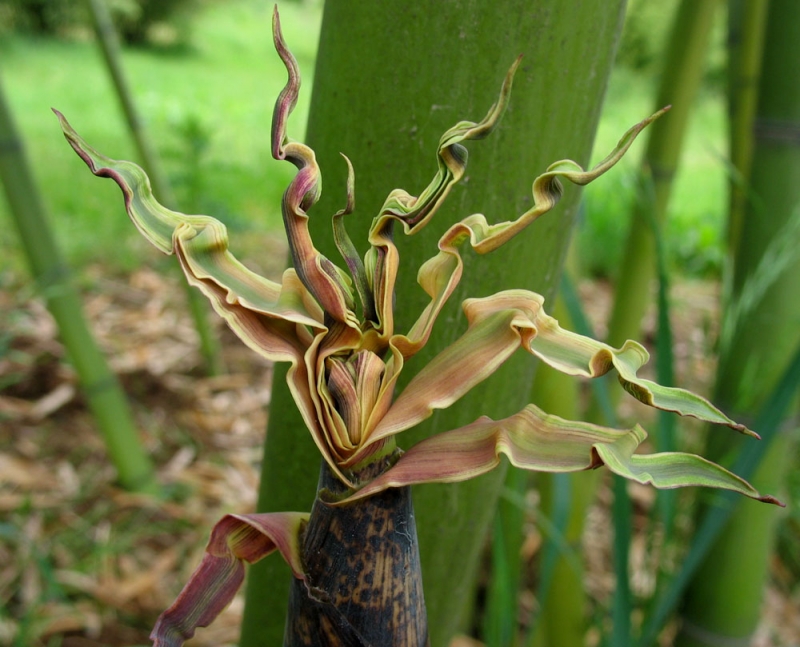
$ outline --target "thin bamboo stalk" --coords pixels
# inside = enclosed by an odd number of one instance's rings
[[[661,258],[659,297],[660,311],[664,311],[667,300],[665,274],[663,270],[663,250],[659,250],[659,231],[665,221],[673,182],[693,101],[700,84],[713,21],[720,0],[682,0],[674,18],[656,100],[658,108],[669,104],[673,107],[660,124],[650,132],[640,174],[640,191],[635,203],[622,262],[618,274],[614,302],[608,325],[607,342],[619,347],[628,339],[639,337],[641,322],[651,298],[651,285],[657,273],[657,260]],[[617,481],[615,485],[615,559],[617,582],[614,604],[613,640],[620,644],[629,644],[631,600],[627,579],[627,552],[630,530],[627,524],[630,503],[625,488]],[[673,422],[660,415],[664,433],[658,436],[659,450],[672,450]],[[671,524],[673,494],[659,495],[659,510],[664,522]],[[600,421],[607,417],[601,413],[601,403],[596,401],[589,413],[589,419]],[[621,392],[616,389],[609,392],[605,409],[618,403]],[[660,357],[661,368],[665,367],[665,357]],[[662,329],[661,338],[667,333]]]
[[[608,328],[608,343],[619,347],[626,339],[639,337],[641,321],[651,297],[651,285],[655,275],[655,242],[651,222],[662,223],[666,217],[669,198],[693,101],[701,81],[706,53],[714,17],[720,0],[682,0],[673,25],[656,101],[658,109],[670,103],[673,109],[650,130],[641,173],[643,187],[650,187],[636,203],[616,287],[616,294]]]
[[[521,549],[524,538],[523,525],[525,518],[525,508],[518,503],[518,499],[524,499],[530,480],[530,475],[522,470],[511,468],[507,473],[504,488],[506,494],[513,493],[514,497],[504,496],[500,497],[491,532],[491,577],[487,585],[485,614],[483,620],[483,639],[487,647],[512,647],[518,644],[517,636],[518,616],[518,596],[522,570],[520,556]]]
[[[534,627],[526,643],[531,647],[542,645],[579,645],[583,643],[587,627],[587,598],[583,585],[583,568],[577,569],[576,564],[559,551],[558,547],[552,540],[545,542],[539,562],[540,570],[539,603],[542,608],[536,616]],[[565,540],[579,555],[585,516],[596,489],[597,471],[571,474],[539,474],[537,481],[539,487],[541,511],[560,526]],[[532,391],[532,401],[550,413],[569,419],[580,419],[578,382],[546,365],[537,367],[537,373]],[[557,298],[553,314],[566,328],[575,329],[561,292]]]
[[[119,41],[108,8],[103,0],[87,0],[94,30],[103,55],[103,58],[111,78],[130,133],[134,141],[143,167],[148,174],[154,193],[162,203],[174,209],[176,203],[171,187],[160,163],[159,158],[139,114],[122,66]],[[184,288],[191,315],[199,337],[201,353],[204,358],[207,372],[211,375],[218,375],[225,372],[219,343],[209,322],[209,308],[202,295],[185,281],[180,282]]]
[[[747,203],[733,269],[730,298],[722,328],[721,353],[717,376],[717,400],[744,419],[753,415],[773,391],[800,341],[800,302],[795,298],[800,274],[800,217],[796,208],[800,201],[800,153],[795,146],[800,125],[800,88],[784,82],[800,62],[800,41],[795,37],[800,26],[800,8],[790,0],[774,0],[770,3],[762,64],[753,158],[749,183],[758,200]],[[747,640],[756,629],[760,616],[760,606],[777,516],[739,504],[733,516],[693,579],[684,598],[683,631],[676,644],[682,647],[717,644],[721,640]],[[778,487],[786,471],[792,424],[779,434],[753,479],[756,486]],[[712,460],[728,454],[711,435],[707,454]]]
[[[628,569],[631,535],[631,504],[626,485],[620,478],[615,476],[613,482],[614,501],[612,507],[612,524],[614,532],[613,553],[616,584],[612,604],[612,621],[610,643],[620,647],[631,644],[631,621],[632,599],[628,577]],[[561,294],[575,330],[584,335],[594,336],[588,319],[582,307],[576,290],[567,273],[561,280]],[[591,385],[594,405],[601,423],[614,427],[619,426],[613,400],[606,380],[593,380]],[[595,483],[587,479],[583,484],[585,491],[581,492],[581,500],[584,506],[588,507],[592,496]],[[583,534],[584,517],[575,516],[574,536],[579,537]],[[563,644],[579,645],[583,642],[572,642]]]
[[[532,647],[563,644],[580,645],[584,643],[588,624],[588,599],[584,589],[584,570],[582,561],[568,558],[562,548],[572,548],[574,554],[581,555],[581,541],[586,513],[594,495],[599,474],[595,471],[571,474],[543,475],[539,488],[543,514],[549,515],[556,527],[563,527],[563,539],[567,546],[562,547],[549,540],[543,548],[540,571],[542,578],[539,589],[539,604],[543,606],[536,616],[535,624],[526,644]]]
[[[596,473],[560,474],[541,473],[533,477],[527,472],[511,468],[506,476],[505,489],[506,495],[500,498],[492,532],[491,572],[492,576],[488,585],[483,639],[488,647],[511,647],[520,643],[532,646],[543,644],[574,644],[574,640],[582,641],[586,626],[582,571],[563,552],[564,547],[551,537],[545,540],[538,563],[539,584],[538,591],[539,612],[533,616],[531,630],[526,638],[518,632],[520,576],[524,568],[521,559],[525,507],[519,504],[531,487],[535,486],[540,496],[540,513],[553,522],[560,539],[579,553],[580,536],[586,509],[593,495]],[[543,363],[537,366],[530,400],[549,413],[573,420],[580,419],[579,402],[579,382]],[[565,328],[574,329],[562,296],[558,294],[553,301],[552,314]],[[575,264],[575,244],[570,247],[566,263],[571,269]]]
[[[127,490],[156,492],[153,467],[141,443],[126,398],[116,377],[111,371],[90,332],[83,315],[81,301],[70,279],[70,273],[53,237],[46,217],[44,204],[33,178],[22,141],[13,122],[11,112],[0,86],[0,176],[10,208],[10,212],[38,288],[58,326],[60,336],[79,378],[82,390],[104,440],[111,460],[117,470],[120,482]]]
[[[728,223],[728,252],[731,256],[738,247],[745,203],[749,190],[743,183],[750,175],[754,141],[753,125],[757,107],[759,78],[762,58],[766,23],[769,4],[767,0],[732,0],[729,4],[729,104],[730,126],[730,156],[735,175],[729,184],[730,200]]]

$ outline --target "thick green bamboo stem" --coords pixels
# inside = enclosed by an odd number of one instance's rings
[[[156,487],[152,465],[140,442],[126,398],[115,376],[109,369],[88,328],[82,313],[82,303],[69,278],[69,271],[60,253],[47,222],[43,201],[34,181],[21,139],[16,130],[8,104],[0,86],[0,176],[10,208],[11,217],[17,229],[32,274],[58,326],[60,336],[78,375],[82,390],[104,440],[122,486],[129,490],[154,492]]]
[[[154,194],[162,203],[173,208],[177,205],[171,187],[137,109],[122,67],[119,42],[108,8],[103,0],[87,0],[95,33],[102,52],[104,61],[111,77],[130,133],[134,141],[143,167],[147,172],[151,182]],[[224,370],[219,342],[215,336],[208,319],[209,308],[200,293],[184,281],[181,281],[200,342],[200,347],[209,375],[220,375]]]
[[[800,11],[793,0],[774,0],[770,3],[761,74],[753,160],[749,184],[758,200],[747,202],[733,272],[731,296],[723,326],[720,361],[717,376],[717,401],[746,420],[770,395],[800,342],[800,302],[796,297],[800,278],[800,259],[797,251],[800,244],[800,151],[797,147],[797,134],[800,130],[800,86],[785,83],[800,62]],[[688,647],[717,644],[717,639],[746,641],[755,630],[760,616],[761,599],[774,533],[775,513],[741,504],[687,589],[683,615],[685,629],[677,645]],[[753,484],[776,491],[786,468],[788,433],[786,429],[760,467]],[[713,460],[727,453],[713,434],[707,455]]]
[[[737,248],[741,230],[744,206],[748,193],[748,187],[744,185],[745,179],[750,177],[750,170],[753,151],[753,125],[756,113],[759,81],[767,15],[769,5],[768,0],[730,0],[729,5],[729,103],[730,127],[730,156],[735,175],[730,183],[730,202],[728,222],[728,253],[732,255]]]
[[[555,160],[570,157],[586,164],[622,16],[622,1],[592,0],[579,4],[543,0],[534,7],[522,0],[487,3],[459,0],[424,8],[411,1],[326,3],[306,140],[316,151],[327,187],[311,215],[312,232],[323,254],[338,257],[330,235],[329,215],[343,207],[346,168],[338,152],[349,155],[356,172],[356,210],[347,223],[352,238],[362,250],[369,224],[389,191],[400,186],[415,194],[427,185],[435,170],[434,152],[441,133],[462,119],[480,119],[492,104],[506,69],[521,52],[525,56],[516,77],[510,107],[497,131],[485,140],[470,145],[469,181],[456,188],[433,223],[408,241],[397,233],[401,264],[397,298],[397,330],[407,330],[429,298],[415,282],[419,265],[435,254],[438,237],[457,218],[479,211],[498,222],[529,208],[531,179]],[[445,646],[456,629],[463,627],[470,611],[477,566],[504,474],[502,470],[463,484],[423,486],[414,491],[431,643]],[[409,363],[406,380],[465,329],[460,300],[515,286],[549,293],[558,275],[575,210],[577,192],[569,187],[560,207],[494,256],[464,255],[465,277],[442,315],[427,348]],[[304,509],[313,498],[315,449],[305,437],[279,371],[276,375],[264,467],[259,509]],[[482,414],[507,415],[527,403],[534,364],[521,355],[450,410],[435,412],[428,421],[402,436],[404,448],[425,436],[470,422]],[[279,644],[288,579],[275,560],[264,560],[251,571],[241,647]]]
[[[425,647],[429,645],[416,527],[410,487],[393,489],[344,507],[332,507],[324,502],[346,492],[346,488],[323,463],[318,488],[318,494],[303,537],[303,559],[307,581],[292,580],[284,647],[362,647],[384,645],[394,647]]]
[[[673,25],[656,101],[658,109],[671,103],[672,108],[668,114],[653,125],[650,131],[641,174],[642,193],[634,209],[623,259],[617,280],[615,301],[609,323],[608,343],[619,347],[626,339],[639,337],[641,321],[651,297],[651,288],[655,273],[655,244],[652,222],[661,223],[665,220],[674,174],[676,170],[693,101],[701,80],[712,24],[720,0],[682,0]]]

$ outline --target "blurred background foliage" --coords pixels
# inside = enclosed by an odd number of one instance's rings
[[[271,98],[282,81],[282,71],[272,58],[265,28],[271,3],[259,0],[108,0],[121,37],[134,47],[125,50],[125,62],[137,99],[182,203],[223,218],[232,230],[274,231],[280,227],[276,205],[291,172],[269,158],[268,129]],[[84,3],[67,0],[0,0],[0,50],[11,103],[34,160],[45,160],[60,171],[47,177],[47,200],[67,256],[79,266],[96,261],[129,268],[140,253],[126,222],[100,217],[112,188],[97,188],[63,149],[47,107],[56,107],[72,118],[90,140],[119,157],[133,156],[92,38]],[[702,93],[698,101],[680,168],[665,235],[670,268],[688,276],[713,278],[720,276],[725,208],[726,157],[724,79],[724,20],[718,20]],[[649,111],[656,80],[657,63],[677,1],[633,0],[629,7],[594,151],[610,149],[619,134]],[[612,278],[623,248],[637,160],[634,152],[607,181],[587,188],[579,245],[582,269],[592,276]],[[321,1],[290,2],[284,7],[307,84],[311,83],[321,9]],[[127,240],[114,252],[79,233],[88,229],[104,238]],[[294,120],[294,132],[304,131],[308,94],[304,94]],[[1,265],[14,262],[14,246],[5,240]]]
[[[271,158],[269,131],[272,105],[285,80],[285,71],[273,51],[269,30],[272,0],[107,0],[124,44],[123,58],[136,100],[172,183],[180,210],[214,215],[228,226],[232,248],[254,268],[273,272],[283,261],[284,247],[264,242],[283,238],[279,200],[293,172]],[[143,264],[164,269],[170,261],[151,250],[120,212],[118,189],[109,182],[98,182],[65,144],[49,107],[63,111],[79,132],[102,151],[119,159],[137,158],[93,36],[84,3],[73,0],[0,0],[0,71],[59,242],[71,267],[86,286],[96,283],[100,275],[126,274]],[[726,256],[727,185],[729,177],[725,75],[727,58],[725,12],[720,11],[715,23],[702,86],[694,106],[662,236],[666,266],[675,281],[719,285]],[[652,110],[661,60],[678,0],[630,0],[594,148],[594,162],[612,148],[620,134]],[[578,274],[592,280],[593,291],[615,277],[624,250],[642,150],[639,146],[613,172],[584,190],[575,257]],[[280,2],[285,36],[300,64],[305,88],[290,126],[294,137],[304,138],[323,0]],[[800,577],[800,471],[793,470],[787,485],[791,504],[780,534],[781,565],[795,585]],[[0,288],[26,286],[27,275],[19,245],[9,232],[6,202],[0,199]],[[705,320],[700,344],[710,356],[714,355],[715,324]],[[74,528],[67,530],[69,544],[79,545],[74,552],[91,551]],[[0,362],[11,338],[0,329]],[[0,532],[10,536],[12,525],[0,523]],[[542,169],[531,169],[531,178]]]
[[[126,44],[151,46],[162,44],[187,45],[190,39],[191,15],[202,7],[204,0],[109,0],[107,4],[119,33]],[[0,29],[27,33],[40,36],[68,38],[72,34],[85,28],[89,21],[85,3],[68,0],[4,0],[0,5]]]

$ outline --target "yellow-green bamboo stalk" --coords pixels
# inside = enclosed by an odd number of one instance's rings
[[[95,342],[83,317],[81,301],[70,280],[69,271],[52,235],[45,213],[44,203],[34,181],[21,139],[13,122],[11,112],[0,86],[0,176],[10,208],[10,215],[17,229],[31,271],[51,313],[57,323],[61,340],[78,375],[82,391],[105,442],[111,460],[117,470],[120,483],[128,490],[154,492],[156,487],[152,465],[142,446],[125,396],[116,377],[110,370]]]
[[[492,577],[488,586],[483,638],[488,647],[508,647],[519,644],[518,617],[518,594],[523,566],[520,559],[523,537],[524,509],[522,505],[526,491],[535,484],[539,492],[541,514],[552,523],[557,506],[554,500],[563,493],[569,500],[569,515],[560,529],[569,545],[579,544],[586,508],[594,492],[594,477],[587,473],[555,476],[547,473],[536,474],[535,478],[521,470],[509,470],[504,488],[511,493],[499,501],[492,533]],[[539,591],[538,605],[546,605],[546,611],[538,610],[533,621],[533,629],[521,644],[535,645],[550,644],[572,644],[571,640],[585,631],[585,601],[580,564],[559,553],[565,546],[546,540],[538,561]],[[544,364],[539,364],[529,398],[544,410],[567,419],[577,420],[582,417],[579,402],[579,383]],[[553,316],[569,329],[574,329],[562,296],[558,294],[553,297]],[[568,251],[565,271],[573,270],[577,264],[575,238]],[[567,493],[558,492],[558,487],[566,483]],[[550,572],[545,583],[543,571],[548,568]]]
[[[743,184],[744,178],[749,178],[753,147],[753,124],[757,107],[758,87],[768,6],[768,0],[732,0],[729,4],[729,103],[730,129],[730,160],[735,174],[730,183],[730,201],[728,223],[728,252],[731,256],[738,247],[744,206],[748,190]]]
[[[582,561],[568,558],[566,554],[557,554],[545,588],[540,586],[541,608],[536,616],[533,634],[529,643],[530,647],[544,647],[550,645],[583,645],[586,633],[588,600],[584,589]],[[569,510],[562,536],[568,547],[574,549],[576,554],[581,555],[581,541],[586,513],[595,493],[598,473],[593,471],[563,475],[541,474],[537,477],[542,513],[550,519],[554,518],[557,497],[564,494],[558,490],[566,481]],[[579,384],[545,365],[537,367],[532,400],[547,411],[568,419],[580,419]],[[556,300],[554,315],[572,329],[570,318],[562,298]],[[560,550],[551,542],[545,542],[553,550]]]
[[[87,0],[94,30],[128,127],[137,149],[143,167],[148,174],[154,193],[162,203],[174,208],[176,204],[172,190],[139,114],[122,67],[119,42],[108,8],[103,0]],[[199,292],[183,281],[181,281],[200,342],[200,349],[206,364],[206,371],[212,375],[221,374],[224,370],[220,347],[208,320],[209,309]]]
[[[641,172],[641,197],[635,204],[623,259],[617,280],[615,300],[608,327],[608,343],[615,346],[622,344],[626,339],[638,337],[642,318],[651,299],[651,285],[655,276],[655,242],[652,222],[662,223],[666,216],[670,193],[695,95],[702,79],[705,57],[715,13],[720,4],[719,0],[682,0],[677,12],[669,41],[656,102],[659,108],[671,103],[672,109],[650,132]]]
[[[748,183],[757,200],[746,202],[733,271],[731,293],[722,329],[721,354],[717,377],[717,400],[746,419],[768,398],[800,342],[800,302],[797,298],[797,285],[800,280],[800,211],[800,183],[800,152],[796,146],[800,127],[800,85],[786,82],[800,63],[800,7],[791,0],[771,0],[761,70],[753,159]],[[748,643],[760,619],[763,588],[768,569],[776,516],[740,504],[687,590],[683,607],[683,631],[675,645],[682,647]],[[773,490],[785,474],[792,426],[787,426],[760,466],[753,483],[769,483]],[[708,454],[713,460],[725,454],[711,434]]]
[[[346,168],[338,152],[346,152],[356,170],[356,210],[347,224],[353,240],[362,240],[388,191],[401,186],[413,192],[426,185],[433,167],[420,162],[419,153],[435,146],[442,131],[469,115],[485,115],[486,102],[511,60],[525,54],[514,84],[513,103],[494,137],[470,145],[469,182],[454,190],[440,217],[411,241],[398,241],[403,267],[418,267],[429,256],[444,228],[469,213],[482,212],[493,222],[526,209],[531,178],[555,159],[570,158],[586,162],[622,16],[621,1],[591,0],[579,4],[553,0],[542,0],[534,11],[524,0],[480,3],[458,0],[423,8],[413,2],[326,3],[307,136],[326,175],[326,186],[314,213],[334,213],[344,205]],[[453,632],[468,622],[478,563],[504,474],[500,471],[463,484],[423,486],[413,491],[432,646],[447,645]],[[481,257],[481,271],[467,272],[442,315],[444,322],[460,322],[459,304],[464,297],[514,287],[546,290],[555,283],[575,211],[577,193],[568,188],[561,208],[494,258]],[[301,431],[303,424],[291,402],[281,372],[276,372],[259,507],[263,509],[307,509],[313,499],[317,450]],[[456,410],[438,411],[404,438],[409,444],[438,430],[456,427],[480,416],[512,411],[528,400],[534,366],[515,356]],[[264,560],[251,570],[241,646],[281,644],[289,573],[274,560]],[[428,298],[409,272],[397,288],[398,330],[407,329]],[[460,335],[459,327],[445,325],[435,331],[426,348],[413,361],[421,366]],[[329,220],[323,216],[309,220],[322,252],[333,258],[338,255],[328,232]],[[466,256],[467,270],[475,259]]]

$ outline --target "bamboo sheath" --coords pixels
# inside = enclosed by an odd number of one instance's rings
[[[416,528],[410,487],[394,488],[372,497],[343,507],[332,506],[324,502],[347,491],[323,462],[319,480],[318,493],[303,539],[303,553],[306,581],[295,579],[291,586],[284,647],[424,647],[429,644]]]

